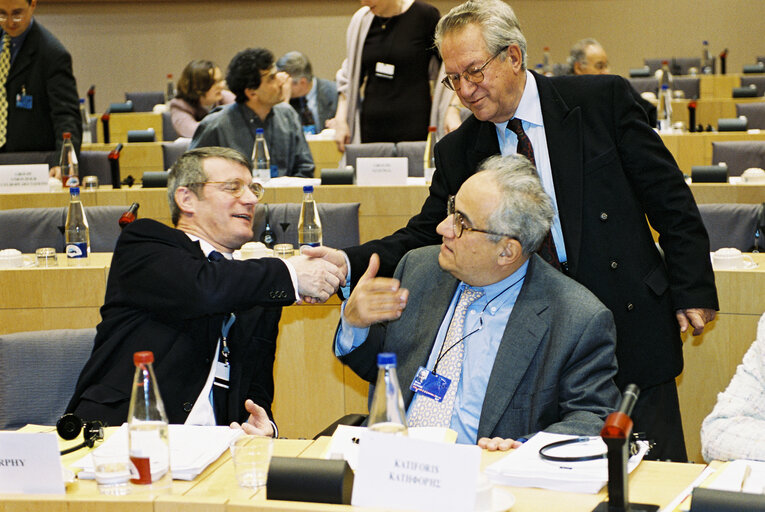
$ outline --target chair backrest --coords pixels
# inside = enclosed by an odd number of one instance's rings
[[[681,76],[673,78],[673,86],[674,90],[682,90],[685,98],[692,99],[699,98],[700,80],[698,77],[685,76]]]
[[[129,205],[119,205],[115,206],[86,206],[85,211],[89,224],[89,228],[91,252],[113,252],[121,232],[118,222],[120,217],[129,207]],[[66,211],[65,209],[62,226],[66,219]]]
[[[57,152],[53,151],[36,151],[32,152],[22,152],[0,153],[0,165],[8,165],[12,164],[16,165],[21,164],[47,164],[52,161]]]
[[[360,157],[396,157],[395,143],[365,143],[363,144],[350,144],[346,145],[345,157],[346,161],[346,165],[351,165],[355,170],[356,166],[356,160]]]
[[[169,169],[181,155],[187,151],[190,143],[190,139],[185,139],[175,142],[162,142],[163,165],[165,170]]]
[[[341,248],[358,245],[360,241],[358,215],[360,203],[321,203],[317,205],[322,227],[323,244],[330,247]],[[271,227],[276,237],[276,243],[290,243],[297,248],[298,244],[298,225],[301,205],[297,203],[274,203],[268,205],[268,211]],[[258,241],[265,226],[266,209],[264,204],[258,204],[256,210],[253,222],[254,241]]]
[[[686,75],[690,73],[690,68],[695,67],[699,73],[701,70],[701,57],[673,57],[671,58],[662,58],[644,59],[644,64],[649,67],[651,74],[662,67],[662,63],[664,60],[668,60],[670,72],[675,75]],[[714,60],[712,64],[714,72]]]
[[[651,92],[657,95],[658,89],[658,79],[654,77],[642,77],[638,78],[629,78],[628,80],[632,86],[637,92],[641,94],[645,92]]]
[[[732,247],[744,251],[750,251],[755,244],[755,239],[758,227],[758,220],[762,214],[763,204],[720,204],[699,204],[698,207],[704,224],[707,230],[710,241],[710,250],[715,251],[723,247]]]
[[[26,332],[0,335],[0,358],[3,368],[0,377],[0,430],[18,428],[27,424],[54,425],[65,409],[73,393],[79,375],[92,350],[96,328]]]
[[[178,135],[173,125],[170,111],[166,110],[161,113],[162,119],[163,141],[173,141],[177,139]]]
[[[98,177],[99,185],[108,185],[112,184],[111,171],[111,167],[108,157],[109,151],[83,151],[80,153],[79,166],[79,170],[80,178],[91,175]]]
[[[756,95],[757,97],[765,96],[765,76],[741,76],[741,87],[749,87],[753,84],[757,90]]]
[[[747,169],[753,167],[765,168],[765,141],[722,141],[722,142],[712,142],[713,149],[712,164],[718,164],[722,162],[727,163],[729,176],[740,176]]]
[[[408,141],[404,142],[400,142],[396,144],[396,156],[408,158],[408,176],[416,177],[420,177],[424,176],[424,163],[423,161],[426,141]]]
[[[150,91],[146,92],[126,92],[125,97],[126,101],[132,101],[133,105],[133,112],[151,112],[155,104],[161,104],[165,103],[164,93],[161,91]]]
[[[765,129],[765,102],[761,103],[736,103],[736,110],[737,116],[746,116],[748,120],[748,128]]]

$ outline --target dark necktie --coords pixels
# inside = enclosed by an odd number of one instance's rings
[[[229,421],[228,414],[228,397],[229,383],[225,382],[225,387],[219,385],[215,383],[212,387],[214,411],[217,424],[225,424]],[[232,322],[230,319],[231,315],[226,315],[221,331],[221,342],[223,345],[217,356],[215,367],[215,372],[217,377],[218,365],[224,361],[223,352],[228,350],[223,333],[227,336]],[[225,260],[225,258],[220,252],[213,250],[207,256],[208,260],[213,263]]]
[[[518,142],[517,145],[517,153],[529,159],[536,168],[536,166],[533,149],[530,140],[522,127],[521,119],[513,118],[508,123],[507,127],[517,135]],[[559,270],[563,269],[558,257],[551,231],[549,231],[542,243],[537,252],[544,260]]]
[[[217,262],[222,260],[226,258],[219,252],[214,250],[209,253],[207,257],[209,261],[213,262]]]
[[[308,126],[315,125],[315,121],[312,113],[310,109],[307,104],[307,100],[305,96],[297,98],[290,100],[291,104],[296,110],[300,116],[301,122],[303,126]]]
[[[8,104],[6,90],[7,80],[10,68],[10,35],[5,34],[2,41],[2,50],[0,50],[0,147],[5,145],[7,138],[7,126]]]

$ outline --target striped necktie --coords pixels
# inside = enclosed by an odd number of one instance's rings
[[[0,147],[5,145],[7,138],[7,121],[9,104],[7,99],[6,86],[10,68],[10,36],[5,33],[2,43],[2,49],[0,52]]]
[[[530,140],[523,129],[521,120],[517,118],[513,118],[508,123],[507,127],[516,134],[518,140],[516,152],[529,159],[532,164],[536,167],[533,148]],[[562,266],[559,260],[551,231],[549,231],[543,241],[537,252],[544,260],[559,270],[562,270]]]
[[[464,351],[464,327],[468,306],[484,295],[484,290],[466,287],[462,292],[456,306],[443,343],[435,369],[441,375],[450,379],[451,383],[441,403],[424,395],[418,396],[410,410],[407,422],[410,427],[428,426],[443,427],[449,427],[453,412],[457,389],[460,381]]]

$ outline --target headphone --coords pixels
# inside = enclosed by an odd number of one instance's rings
[[[68,454],[85,447],[92,448],[96,442],[104,438],[104,426],[103,422],[97,420],[91,421],[85,421],[71,413],[62,416],[56,423],[56,429],[59,436],[65,440],[72,440],[78,437],[82,430],[84,441],[80,444],[75,446],[61,451],[61,455]]]

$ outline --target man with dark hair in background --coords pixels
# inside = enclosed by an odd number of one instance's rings
[[[220,146],[234,148],[250,158],[253,150],[256,129],[263,127],[272,165],[277,165],[280,176],[313,177],[315,167],[310,150],[304,136],[300,119],[295,110],[283,102],[282,89],[287,77],[286,73],[278,72],[274,64],[274,56],[269,50],[262,48],[250,48],[237,53],[229,64],[226,79],[229,88],[236,96],[236,102],[212,113],[203,119],[195,132],[189,149],[208,146]]]

